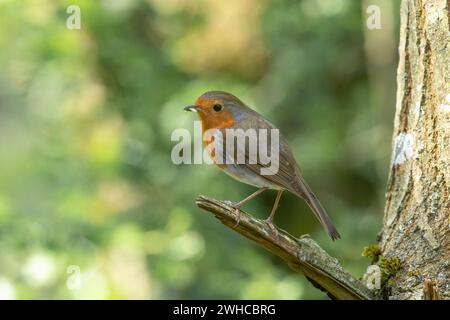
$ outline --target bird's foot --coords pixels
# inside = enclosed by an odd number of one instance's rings
[[[277,228],[273,222],[273,220],[269,218],[268,218],[264,220],[263,219],[264,223],[265,223],[269,226],[272,231],[275,238],[278,238],[279,232],[278,234],[278,230]]]

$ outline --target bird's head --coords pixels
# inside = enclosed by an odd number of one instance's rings
[[[197,98],[195,104],[185,107],[184,110],[189,111],[197,112],[202,123],[204,129],[217,128],[229,128],[233,126],[236,120],[236,117],[247,108],[243,102],[235,96],[229,93],[222,91],[208,91]]]

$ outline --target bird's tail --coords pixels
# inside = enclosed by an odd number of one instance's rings
[[[311,209],[319,221],[326,230],[328,234],[333,241],[341,238],[340,234],[334,226],[330,218],[321,204],[318,199],[312,191],[308,184],[306,182],[303,177],[300,177],[300,188],[299,196],[303,198]]]

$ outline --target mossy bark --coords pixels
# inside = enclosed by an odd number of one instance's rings
[[[380,240],[381,255],[388,257],[399,257],[404,265],[385,285],[384,292],[387,299],[424,299],[424,283],[434,282],[439,298],[450,299],[450,112],[449,2],[445,0],[403,0],[401,6],[401,17],[399,55],[399,64],[397,73],[397,100],[390,176],[387,188],[384,224]]]

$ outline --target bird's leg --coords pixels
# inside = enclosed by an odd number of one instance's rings
[[[264,191],[268,189],[269,188],[263,187],[262,187],[250,195],[238,202],[233,204],[232,206],[235,210],[236,208],[236,219],[237,221],[235,227],[236,227],[239,225],[240,221],[240,207]]]
[[[284,190],[278,190],[274,205],[268,218],[263,221],[268,224],[270,228],[274,231],[277,236],[278,234],[277,230],[273,222],[273,219],[276,211],[278,207],[279,202],[281,198],[281,196]]]

